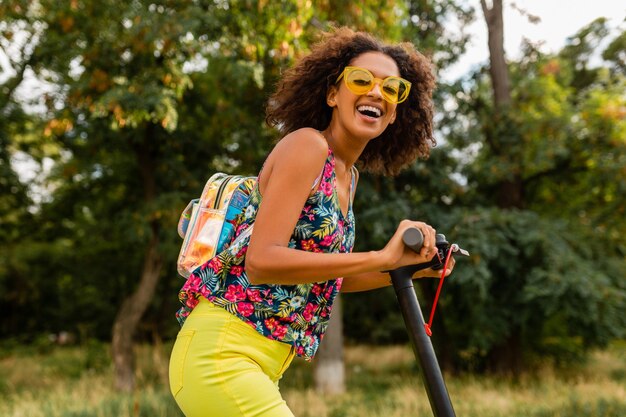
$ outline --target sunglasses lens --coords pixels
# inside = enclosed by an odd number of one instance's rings
[[[395,103],[399,103],[403,101],[407,98],[409,89],[408,90],[408,85],[403,79],[397,78],[387,78],[384,82],[382,86],[382,93],[385,99],[390,102]]]
[[[346,83],[348,87],[353,93],[358,94],[364,94],[368,92],[372,87],[373,83],[373,77],[370,73],[366,71],[361,69],[356,68],[349,71],[346,75]]]
[[[382,86],[382,93],[385,98],[390,102],[397,103],[400,91],[401,91],[401,83],[396,79],[386,79]]]

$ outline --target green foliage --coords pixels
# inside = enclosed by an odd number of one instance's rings
[[[457,203],[451,212],[443,214],[437,222],[438,227],[473,253],[469,265],[461,259],[442,301],[445,351],[458,352],[457,363],[481,369],[503,351],[503,341],[522,348],[526,361],[549,355],[564,364],[579,359],[590,346],[603,345],[615,337],[623,337],[626,325],[619,312],[625,309],[626,293],[623,279],[626,275],[624,230],[626,148],[624,129],[626,121],[623,74],[589,66],[588,60],[595,47],[607,33],[604,19],[599,19],[581,30],[557,56],[545,55],[527,45],[522,61],[511,64],[512,102],[509,109],[494,109],[490,97],[490,87],[484,71],[480,70],[450,87],[449,98],[455,101],[443,122],[449,132],[446,150],[463,152],[450,162],[455,165],[462,185],[450,198]],[[501,210],[502,184],[517,184],[522,210]]]
[[[264,126],[264,105],[282,70],[307,51],[321,29],[346,24],[394,41],[409,40],[434,60],[439,70],[456,61],[463,52],[468,37],[448,34],[449,21],[471,22],[475,11],[456,1],[267,1],[43,1],[8,0],[0,3],[0,46],[4,50],[24,39],[10,59],[11,73],[0,86],[0,307],[5,314],[0,325],[0,336],[16,343],[29,341],[42,350],[50,349],[46,334],[69,330],[82,341],[107,339],[121,300],[136,289],[150,237],[159,236],[159,253],[165,267],[138,337],[147,338],[157,333],[171,338],[178,329],[172,313],[178,308],[176,293],[183,282],[174,269],[180,243],[175,231],[176,218],[189,199],[197,196],[210,173],[216,170],[255,175],[277,136]],[[472,253],[470,260],[460,258],[453,278],[446,284],[434,326],[434,342],[449,364],[482,370],[495,350],[516,334],[525,357],[537,361],[546,354],[565,363],[580,359],[588,349],[624,335],[625,277],[626,114],[623,34],[618,35],[603,52],[604,63],[596,68],[588,61],[608,33],[605,20],[600,19],[581,29],[558,55],[546,55],[527,44],[522,59],[509,65],[513,87],[511,109],[494,109],[485,68],[449,85],[441,84],[437,92],[439,143],[428,161],[419,161],[395,179],[361,176],[357,198],[357,250],[381,249],[404,216],[427,221]],[[392,290],[347,295],[345,309],[346,331],[351,340],[386,343],[407,340]],[[31,114],[14,93],[28,68],[51,88],[36,104],[41,111]],[[11,161],[20,152],[28,154],[35,163],[54,162],[51,172],[27,183],[20,180]],[[503,183],[520,179],[523,205],[517,210],[497,209]],[[418,283],[422,305],[427,312],[436,280]],[[103,350],[94,345],[90,362],[96,370],[103,366]]]
[[[2,301],[13,313],[3,323],[2,334],[22,334],[27,341],[41,332],[71,331],[84,341],[92,337],[107,338],[120,300],[134,290],[151,234],[160,235],[160,252],[166,266],[162,277],[172,277],[159,284],[149,315],[158,319],[159,331],[171,335],[176,330],[175,321],[168,318],[177,307],[175,294],[182,281],[177,278],[173,265],[180,244],[174,230],[178,214],[188,199],[198,195],[209,172],[216,170],[256,174],[276,135],[264,127],[264,104],[282,69],[316,40],[320,28],[346,23],[393,40],[403,37],[399,20],[416,24],[406,16],[406,3],[370,1],[348,6],[330,2],[317,5],[301,1],[265,2],[146,2],[88,1],[27,3],[15,0],[2,3],[2,41],[6,47],[17,32],[29,34],[33,51],[16,57],[12,63],[17,69],[31,67],[37,76],[55,86],[41,103],[45,111],[34,118],[39,122],[30,126],[17,116],[20,106],[13,96],[6,104],[17,110],[8,117],[22,130],[9,138],[13,148],[31,134],[33,145],[25,149],[38,160],[52,157],[55,166],[42,185],[51,193],[39,206],[30,238],[16,237],[0,281],[8,286]],[[446,9],[431,8],[421,17],[420,25],[432,16],[440,29]],[[16,217],[18,208],[30,205],[25,199],[12,201],[7,212]],[[3,86],[11,89],[22,81],[17,75]],[[419,13],[421,6],[410,4],[412,12]],[[26,218],[15,223],[23,231]],[[436,49],[437,42],[430,40],[429,49]],[[142,331],[154,331],[147,324]]]
[[[408,7],[406,27],[404,31],[405,36],[416,44],[418,49],[433,59],[436,68],[442,69],[456,62],[464,54],[470,34],[464,33],[449,36],[449,22],[456,21],[461,28],[473,21],[474,17],[474,10],[465,3],[451,0],[430,1],[426,0],[406,1]]]
[[[605,60],[613,63],[616,71],[620,71],[622,74],[626,74],[626,32],[622,32],[622,33],[613,39],[607,48],[603,52],[602,56]]]
[[[0,108],[0,295],[0,311],[11,311],[17,305],[24,304],[25,292],[29,285],[19,279],[26,276],[28,268],[24,262],[24,258],[31,248],[37,244],[33,242],[32,235],[36,230],[35,216],[29,209],[33,203],[26,184],[21,181],[13,165],[13,156],[17,150],[11,136],[20,134],[29,121],[29,117],[10,103],[4,108]],[[4,334],[12,326],[11,322],[16,323],[17,317],[5,317],[0,323],[0,334]]]
[[[473,255],[468,262],[460,259],[458,269],[446,285],[440,308],[443,312],[448,346],[451,342],[459,356],[480,369],[491,349],[519,330],[525,352],[552,357],[565,363],[579,357],[589,346],[602,345],[615,338],[623,337],[626,324],[620,312],[626,307],[626,294],[622,278],[626,272],[623,263],[613,262],[620,254],[593,236],[584,236],[585,231],[572,227],[566,221],[541,217],[530,211],[499,211],[492,208],[475,211],[458,211],[446,219],[451,240],[461,242]]]

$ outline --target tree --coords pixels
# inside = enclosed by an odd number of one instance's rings
[[[468,247],[473,256],[468,265],[460,264],[448,288],[450,308],[443,320],[454,351],[463,353],[465,360],[455,355],[457,365],[480,369],[518,373],[540,355],[548,355],[560,364],[582,357],[590,347],[602,345],[624,333],[624,321],[617,316],[626,299],[622,279],[625,271],[623,242],[617,236],[624,224],[619,214],[624,202],[614,194],[623,188],[621,172],[624,168],[622,132],[624,120],[619,110],[623,105],[623,78],[616,72],[590,68],[583,54],[587,45],[580,37],[590,40],[590,33],[602,34],[601,28],[595,25],[582,29],[558,55],[545,55],[530,45],[525,46],[523,60],[508,64],[511,89],[508,107],[498,106],[493,92],[494,80],[486,70],[480,70],[457,83],[453,94],[456,106],[442,120],[449,132],[450,146],[461,152],[456,164],[464,184],[450,196],[454,209],[444,213],[440,222],[450,232],[450,237]],[[519,184],[519,206],[503,204],[502,185]],[[581,44],[580,55],[571,49]]]
[[[129,390],[132,385],[132,343],[137,339],[172,337],[178,330],[172,313],[179,306],[174,295],[182,283],[173,267],[181,243],[174,230],[180,212],[188,200],[198,195],[210,172],[218,170],[255,175],[278,134],[264,127],[263,106],[282,69],[305,50],[329,21],[369,30],[389,40],[411,40],[441,68],[457,59],[467,38],[448,34],[448,20],[468,21],[474,13],[453,1],[319,2],[228,2],[201,1],[161,2],[24,1],[10,0],[1,3],[0,47],[12,69],[1,82],[0,115],[0,222],[0,302],[7,314],[0,327],[1,334],[31,340],[41,333],[72,329],[82,340],[115,338],[119,387]],[[470,261],[460,260],[453,279],[445,286],[432,336],[445,364],[462,368],[506,370],[523,359],[546,353],[562,361],[577,359],[589,348],[624,334],[624,199],[624,110],[623,33],[616,37],[602,54],[607,61],[597,68],[588,59],[608,33],[600,20],[573,35],[569,44],[559,54],[544,54],[527,44],[520,62],[499,61],[508,71],[509,104],[497,105],[488,67],[449,85],[441,83],[436,96],[441,140],[428,162],[418,162],[393,179],[362,175],[354,207],[358,214],[358,251],[382,247],[402,217],[425,219],[473,253]],[[362,326],[344,326],[348,337],[369,343],[407,341],[392,291],[388,290],[343,297],[346,323],[357,317]],[[55,160],[43,183],[42,199],[33,198],[33,189],[18,176],[10,161],[19,152],[27,152],[36,162]],[[14,94],[30,73],[50,87],[37,103],[41,111],[29,113]],[[426,309],[436,282],[423,279],[419,285]],[[518,343],[509,362],[496,353],[517,335]],[[334,353],[331,331],[322,345]],[[373,315],[375,311],[385,317],[384,325]]]
[[[0,80],[0,161],[0,292],[4,295],[0,300],[1,310],[16,312],[0,324],[0,336],[8,338],[16,333],[17,329],[31,330],[35,320],[20,320],[19,316],[27,313],[31,307],[24,294],[37,291],[36,287],[26,279],[29,275],[31,255],[39,250],[33,237],[37,231],[36,203],[30,186],[36,184],[37,178],[21,179],[14,164],[18,155],[22,160],[29,155],[34,159],[26,162],[40,161],[46,156],[45,146],[37,136],[32,134],[32,129],[42,128],[38,118],[25,110],[21,99],[17,93],[34,61],[33,50],[42,29],[31,20],[30,16],[22,15],[29,2],[13,2],[0,4],[0,61],[3,71]],[[28,22],[22,26],[21,21]]]
[[[99,306],[107,294],[115,304],[118,296],[124,298],[112,324],[112,346],[117,388],[128,391],[134,388],[132,344],[142,316],[153,299],[160,278],[164,273],[164,262],[173,258],[169,251],[174,245],[174,224],[181,196],[195,185],[193,196],[209,170],[242,167],[250,173],[258,171],[261,153],[268,148],[271,134],[262,127],[264,100],[281,67],[299,51],[298,40],[302,26],[311,15],[311,5],[299,8],[297,2],[263,4],[235,3],[229,9],[222,3],[189,1],[171,2],[41,2],[36,5],[14,1],[6,5],[20,25],[45,27],[38,40],[30,66],[40,78],[49,80],[58,87],[49,99],[44,136],[62,147],[64,155],[58,155],[55,174],[48,179],[55,191],[51,202],[43,206],[43,216],[60,221],[40,233],[52,235],[53,243],[65,239],[78,254],[67,253],[62,270],[72,282],[90,272],[79,284],[96,291]],[[192,93],[193,81],[205,82],[210,99]],[[205,61],[209,67],[206,77],[198,75]],[[208,119],[216,123],[208,129],[202,124]],[[194,155],[186,154],[189,148],[201,149]],[[198,109],[203,119],[193,120]]]
[[[491,9],[488,7],[485,0],[481,0],[481,5],[488,28],[488,41],[490,61],[489,71],[493,89],[494,105],[496,119],[494,125],[501,125],[503,129],[498,129],[499,133],[504,131],[511,99],[509,74],[504,51],[504,32],[502,0],[493,0]],[[518,155],[509,148],[505,150],[506,143],[516,139],[514,135],[502,135],[498,137],[494,136],[487,139],[494,144],[494,148],[497,157],[506,158],[512,174],[498,184],[498,206],[502,208],[523,208],[524,200],[521,173],[517,165]],[[496,363],[491,366],[500,369],[510,369],[517,373],[521,370],[521,335],[519,329],[514,329],[504,343],[493,348],[491,356]],[[519,146],[514,148],[518,150]]]
[[[134,224],[135,242],[143,253],[139,266],[131,261],[131,256],[117,256],[130,269],[137,267],[139,282],[137,287],[124,283],[126,297],[122,303],[113,327],[113,352],[118,388],[131,391],[133,384],[133,368],[132,341],[141,317],[150,302],[160,275],[163,262],[159,249],[162,234],[160,220],[163,216],[163,184],[158,183],[160,165],[164,159],[160,142],[176,127],[177,119],[176,103],[189,86],[189,78],[181,68],[193,55],[197,42],[184,42],[185,36],[201,29],[217,34],[218,27],[211,26],[210,14],[200,13],[201,7],[192,2],[182,2],[177,9],[163,5],[134,2],[122,5],[117,2],[73,2],[68,3],[46,2],[24,5],[13,2],[10,6],[23,9],[30,22],[47,28],[41,34],[29,65],[39,75],[54,82],[59,87],[48,110],[50,116],[44,134],[57,140],[73,156],[69,163],[60,160],[58,165],[75,169],[69,179],[74,187],[59,183],[59,196],[64,189],[77,199],[73,202],[92,213],[105,215],[83,225],[108,237],[117,228],[110,225],[126,216],[140,220]],[[82,188],[109,192],[109,199],[89,202],[68,189]],[[121,161],[128,163],[124,170],[114,164]],[[111,195],[111,186],[117,187],[118,196]],[[123,210],[115,212],[119,204],[127,204]]]

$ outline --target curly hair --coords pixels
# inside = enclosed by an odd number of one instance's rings
[[[433,110],[432,95],[435,85],[435,79],[430,61],[415,49],[411,43],[406,42],[395,45],[387,45],[367,33],[354,31],[344,27],[323,33],[321,40],[313,46],[310,54],[304,57],[294,66],[285,72],[274,93],[269,99],[266,112],[266,123],[271,127],[276,127],[283,135],[304,127],[309,127],[320,130],[327,128],[331,120],[332,109],[327,103],[327,93],[345,67],[354,59],[365,52],[381,52],[391,57],[399,68],[400,76],[410,81],[412,85],[408,99],[397,107],[396,123],[389,125],[381,135],[369,141],[358,161],[361,168],[369,172],[387,175],[396,175],[402,168],[412,164],[417,157],[428,158],[431,146],[437,145],[433,135]]]

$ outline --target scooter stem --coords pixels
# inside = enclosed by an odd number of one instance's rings
[[[414,288],[412,278],[412,272],[406,271],[412,267],[403,267],[390,272],[391,278],[413,348],[415,356],[419,363],[423,380],[434,417],[456,417],[429,335],[427,335],[424,327],[425,323]]]

